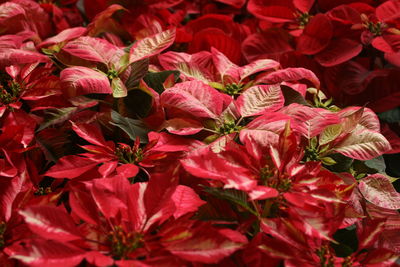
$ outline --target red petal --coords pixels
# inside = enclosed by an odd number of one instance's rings
[[[61,241],[66,242],[64,241],[78,240],[82,238],[81,234],[75,224],[70,215],[60,208],[51,206],[31,206],[19,212],[23,216],[25,221],[29,227],[32,231],[46,239]]]
[[[13,208],[13,203],[18,195],[23,189],[23,185],[27,183],[26,178],[26,172],[22,172],[21,175],[13,177],[9,179],[3,176],[0,181],[0,207],[1,217],[0,217],[2,221],[7,221],[10,219]]]
[[[295,14],[295,8],[292,0],[250,0],[248,3],[247,8],[250,13],[261,19],[266,20],[270,22],[277,23],[289,22],[295,19],[294,12]]]
[[[19,243],[15,243],[10,247],[6,248],[7,252],[12,258],[20,261],[29,266],[36,267],[60,267],[58,266],[72,267],[77,266],[81,262],[85,255],[85,251],[72,245],[56,242],[51,240],[37,239],[24,240]]]
[[[336,7],[328,12],[327,14],[330,19],[346,24],[350,24],[349,25],[361,23],[361,19],[360,14],[357,10],[347,5],[342,5],[337,7]]]
[[[215,89],[199,81],[189,81],[185,82],[179,83],[165,91],[161,96],[161,102],[166,107],[174,107],[186,112],[192,116],[203,118],[218,118],[219,116],[232,100],[229,96],[219,92]]]
[[[171,197],[175,205],[175,211],[173,215],[175,219],[189,212],[192,212],[197,211],[198,207],[205,204],[206,202],[200,199],[199,197],[192,188],[186,186],[180,185],[178,185],[175,191]]]
[[[312,82],[315,87],[319,88],[320,86],[320,82],[317,76],[311,71],[307,69],[303,68],[287,68],[281,70],[275,71],[265,75],[263,75],[257,79],[257,83],[263,83],[274,84],[278,83],[287,82],[299,81],[303,79],[310,80],[308,81]]]
[[[193,229],[182,229],[182,232],[175,231],[173,235],[167,238],[172,241],[165,240],[163,243],[166,248],[173,254],[179,257],[192,262],[211,263],[217,263],[222,259],[229,256],[244,245],[247,239],[238,233],[233,231],[235,234],[222,230],[218,230],[205,224],[204,226]]]
[[[400,2],[398,1],[387,1],[382,4],[376,8],[376,15],[379,20],[385,22],[391,21],[400,18]]]
[[[112,162],[107,162],[102,165],[98,168],[99,173],[103,176],[101,177],[106,177],[110,175],[114,171],[118,164],[118,162],[116,161],[110,161]]]
[[[108,1],[104,0],[85,0],[84,2],[83,0],[85,11],[85,15],[91,20],[99,13],[107,8],[108,4]]]
[[[93,187],[91,188],[91,192],[93,199],[98,207],[98,211],[102,213],[104,217],[109,218],[113,218],[121,212],[126,213],[127,211],[127,195],[129,192],[129,187],[130,185],[128,180],[124,178],[105,178],[101,179],[98,179],[93,182]]]
[[[232,6],[236,8],[241,8],[246,2],[246,0],[216,0],[216,1],[227,4],[228,5]]]
[[[95,167],[98,163],[86,158],[81,157],[74,155],[69,155],[63,157],[52,167],[43,175],[58,178],[75,178],[79,176],[89,170]]]
[[[279,85],[275,84],[276,85],[259,85],[251,87],[244,91],[238,98],[235,103],[242,117],[246,117],[260,115],[260,114],[275,111],[283,107],[284,101],[283,95],[281,89]]]
[[[72,28],[66,29],[54,36],[46,39],[37,46],[39,48],[56,44],[63,42],[64,42],[77,38],[81,36],[85,33],[86,29],[85,27],[76,27]]]
[[[229,81],[238,83],[240,79],[239,68],[239,66],[238,66],[232,62],[222,53],[213,47],[211,49],[212,54],[212,58],[215,66],[221,77],[221,80],[224,81],[224,76],[228,76]]]
[[[134,177],[138,174],[139,170],[139,167],[133,164],[124,164],[116,168],[117,174],[122,177],[125,178],[130,178]]]
[[[240,43],[235,39],[220,29],[216,28],[207,28],[194,34],[193,39],[190,43],[188,51],[189,53],[193,53],[203,51],[203,50],[210,51],[212,46],[219,51],[228,57],[230,61],[236,64],[240,64],[241,58],[240,47]]]
[[[309,12],[311,8],[314,4],[315,0],[293,0],[293,3],[296,8],[303,13]]]
[[[63,86],[67,95],[72,96],[82,95],[95,93],[106,94],[112,94],[112,90],[109,81],[107,77],[104,73],[89,68],[76,66],[77,67],[73,67],[67,68],[61,71],[60,78]]]
[[[160,53],[166,49],[171,46],[174,41],[176,32],[175,29],[171,29],[140,40],[138,41],[131,47],[130,51],[129,64],[155,55]]]
[[[319,52],[329,45],[329,43],[333,35],[333,27],[330,21],[326,15],[322,14],[318,14],[312,18],[305,28],[302,35],[299,38],[297,44],[297,50],[302,53],[307,55],[311,55],[315,54]]]
[[[0,48],[0,66],[3,68],[10,65],[26,64],[30,63],[47,62],[50,60],[47,56],[34,52],[20,49]]]
[[[172,135],[165,133],[161,132],[161,133],[152,132],[150,133],[149,134],[149,141],[156,140],[157,140],[157,144],[152,149],[153,151],[166,152],[186,151],[190,151],[193,147],[203,145],[203,143],[199,141]]]
[[[330,125],[340,123],[340,119],[338,115],[324,109],[319,109],[307,107],[299,104],[292,104],[283,108],[282,112],[290,116],[295,119],[299,126],[297,130],[300,133],[310,139],[310,138],[315,136],[321,133],[324,129],[326,127]]]
[[[243,148],[231,143],[226,144],[225,152],[224,150],[219,153],[214,153],[209,146],[204,147],[194,150],[188,154],[186,158],[182,159],[181,162],[185,169],[191,174],[202,178],[219,180],[225,184],[225,188],[234,188],[239,190],[250,191],[256,186],[257,182],[254,178],[254,174],[249,166],[251,166],[251,159],[243,153]]]
[[[99,146],[108,148],[113,152],[109,146],[107,144],[104,138],[102,133],[98,127],[92,124],[76,124],[71,121],[72,127],[72,128],[76,133],[78,135],[90,143]]]
[[[400,209],[400,195],[394,188],[392,184],[389,179],[385,176],[380,174],[373,174],[375,175],[370,175],[360,181],[359,186],[360,191],[367,200],[376,205],[383,208],[395,210]]]
[[[103,267],[108,266],[112,266],[114,262],[114,261],[110,256],[106,256],[98,251],[91,251],[85,254],[85,258],[89,263],[94,265],[95,266]]]
[[[249,193],[250,199],[253,200],[260,200],[277,197],[279,194],[279,193],[276,189],[264,186],[258,186],[250,192]]]
[[[341,39],[332,40],[326,48],[315,56],[316,61],[325,67],[331,67],[340,64],[349,60],[358,55],[362,50],[362,45],[358,42],[348,39],[341,38]]]
[[[69,204],[71,205],[72,213],[75,216],[88,223],[95,225],[99,224],[99,216],[98,209],[95,202],[90,194],[87,186],[81,183],[77,185],[73,185],[69,197]]]
[[[385,219],[381,219],[371,220],[366,219],[365,221],[368,222],[361,228],[362,230],[361,234],[359,234],[358,239],[358,249],[360,250],[371,247],[379,237],[385,229]]]
[[[111,33],[124,38],[127,34],[124,28],[117,22],[113,16],[116,12],[121,11],[127,11],[123,6],[116,4],[112,4],[110,2],[108,7],[98,14],[96,16],[87,27],[86,35],[91,36],[98,36],[104,33]],[[88,13],[85,9],[86,15]]]
[[[371,43],[373,47],[377,49],[386,53],[394,53],[396,52],[388,41],[382,36],[378,36],[373,39]]]
[[[400,51],[393,53],[385,53],[385,59],[397,67],[400,67]]]
[[[103,63],[108,65],[111,61],[115,61],[114,57],[117,53],[119,54],[121,53],[120,49],[107,41],[103,39],[86,36],[83,36],[69,42],[64,46],[63,46],[62,50],[78,58],[90,61],[99,62]]]
[[[167,131],[174,134],[181,135],[190,135],[195,134],[199,132],[204,129],[204,126],[199,122],[198,121],[186,118],[176,118],[165,121],[164,126]]]

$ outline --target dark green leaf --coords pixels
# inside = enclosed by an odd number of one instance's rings
[[[333,153],[335,154],[330,154],[329,157],[333,159],[337,163],[331,166],[325,165],[326,168],[334,172],[347,172],[351,166],[354,160],[351,158],[350,158],[338,153]]]
[[[396,153],[398,154],[385,154],[384,157],[387,168],[386,171],[387,174],[394,177],[400,177],[400,163],[399,165],[400,159],[400,153]]]
[[[71,141],[60,131],[54,128],[49,128],[42,131],[36,133],[35,138],[36,142],[41,150],[42,150],[45,156],[48,161],[57,162],[57,160],[65,155],[71,147]]]
[[[149,131],[145,126],[142,121],[133,119],[126,117],[121,116],[119,113],[113,110],[111,114],[112,122],[109,123],[118,127],[124,131],[130,138],[130,139],[135,140],[137,136],[140,138],[141,143],[148,143],[147,134]]]
[[[174,74],[175,79],[175,83],[179,78],[180,72],[178,71],[161,71],[163,72],[149,73],[144,77],[144,81],[145,81],[147,85],[156,91],[161,94],[164,90],[163,84],[166,79],[172,74]]]
[[[237,215],[232,209],[231,205],[228,201],[209,195],[207,198],[207,204],[199,207],[198,212],[194,215],[193,219],[204,221],[220,221],[233,222],[237,220]],[[244,214],[240,214],[241,218],[245,217]]]
[[[37,132],[42,130],[50,126],[62,123],[69,119],[77,110],[77,107],[70,107],[66,108],[54,109],[49,109],[46,113],[45,121],[41,124],[40,124],[38,130],[37,128]]]
[[[147,116],[151,110],[152,104],[153,99],[151,95],[144,91],[137,89],[133,90],[128,91],[128,95],[124,98],[123,99],[126,109],[126,110],[129,115],[129,117],[134,117],[143,118]]]
[[[204,187],[204,191],[216,197],[221,199],[225,199],[235,204],[239,205],[247,210],[252,213],[252,214],[257,216],[257,214],[249,204],[247,200],[247,195],[245,192],[233,189],[225,189],[209,187]]]
[[[134,43],[137,41],[133,42],[123,49],[125,51],[123,52],[129,53],[131,48],[134,44]]]
[[[355,227],[350,230],[347,230],[350,228],[341,229],[336,232],[333,236],[334,238],[339,244],[337,244],[331,243],[332,248],[335,250],[336,256],[341,257],[346,257],[350,255],[355,252],[358,248],[358,242],[357,235]]]
[[[352,167],[358,174],[366,174],[385,173],[386,169],[386,165],[384,160],[382,156],[379,156],[379,157],[369,160],[366,161],[354,160]]]
[[[400,122],[400,107],[397,107],[397,108],[383,112],[378,114],[378,117],[382,120],[389,123],[393,123]]]
[[[296,103],[308,106],[310,106],[310,105],[301,94],[297,91],[288,86],[282,85],[281,84],[281,88],[285,101],[284,105],[286,106],[292,104],[292,103]]]
[[[382,173],[385,172],[386,168],[386,165],[384,160],[382,156],[379,156],[379,157],[369,160],[368,160],[364,162],[366,166],[377,171],[378,173]]]
[[[144,59],[133,63],[130,65],[131,71],[129,76],[125,84],[128,90],[128,91],[138,86],[140,80],[145,76],[148,71],[149,62],[148,59]]]

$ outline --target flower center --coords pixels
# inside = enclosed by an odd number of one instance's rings
[[[225,123],[217,129],[217,132],[221,134],[222,135],[228,135],[228,134],[240,131],[240,128],[242,128],[234,123],[236,122],[228,122],[226,123]]]
[[[115,153],[118,158],[120,162],[127,164],[129,163],[136,164],[143,160],[143,151],[141,148],[137,147],[138,148],[133,148],[125,144],[118,144],[118,146]]]
[[[17,101],[21,91],[21,85],[18,83],[12,80],[8,80],[7,82],[3,81],[0,85],[0,103],[1,103],[5,105],[16,102]]]
[[[386,26],[384,23],[380,22],[375,23],[370,21],[369,21],[365,23],[365,27],[375,36],[379,36],[382,35],[383,30],[387,27]]]
[[[243,89],[244,85],[240,83],[239,84],[233,83],[229,84],[226,84],[224,90],[226,93],[232,96],[238,95],[242,89]]]
[[[113,80],[113,79],[118,77],[118,72],[116,70],[112,69],[108,71],[107,76],[109,80]]]
[[[324,246],[323,246],[319,249],[316,252],[320,259],[321,267],[334,267],[334,257],[330,248],[326,245]]]
[[[108,240],[110,243],[112,256],[116,259],[127,259],[130,253],[131,253],[143,245],[143,235],[139,233],[133,232],[127,233],[123,230],[121,226],[116,226],[114,230],[110,232],[108,236]]]
[[[39,187],[37,191],[33,193],[35,194],[33,195],[37,195],[41,196],[46,195],[52,193],[51,187]]]
[[[309,22],[312,16],[307,12],[303,13],[298,12],[296,15],[298,23],[299,23],[300,28],[304,28]]]
[[[307,147],[305,150],[305,157],[306,161],[317,161],[319,160],[319,156],[318,149],[310,147]]]
[[[289,176],[284,174],[279,175],[279,178],[277,172],[275,169],[271,169],[267,164],[265,167],[261,168],[260,173],[260,178],[262,182],[263,185],[273,188],[277,189],[280,192],[285,192],[289,191],[292,185]]]

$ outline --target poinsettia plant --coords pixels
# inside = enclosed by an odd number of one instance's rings
[[[360,266],[398,266],[400,257],[400,203],[398,162],[400,149],[399,72],[400,1],[253,0],[167,1],[51,1],[13,0],[0,2],[0,266],[64,266],[301,266],[341,267]]]

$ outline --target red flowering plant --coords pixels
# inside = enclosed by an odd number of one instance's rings
[[[0,169],[0,265],[7,266],[311,266],[337,267],[364,266],[397,266],[400,254],[400,196],[397,179],[400,175],[397,163],[399,148],[398,53],[399,1],[302,1],[244,0],[190,1],[48,1],[14,0],[0,3]]]
[[[145,167],[154,167],[153,160],[160,159],[166,157],[165,153],[159,152],[152,152],[152,148],[157,144],[157,139],[153,140],[144,147],[140,147],[140,139],[138,135],[132,147],[124,143],[118,143],[117,145],[110,141],[105,141],[100,131],[95,125],[87,124],[73,124],[72,128],[76,134],[91,144],[80,146],[88,152],[75,155],[68,155],[60,158],[56,165],[52,166],[44,175],[56,178],[76,178],[95,168],[98,172],[99,177],[107,177],[113,175],[115,170],[119,176],[127,178],[136,176],[140,168],[148,174]],[[93,172],[91,175],[95,175]]]
[[[169,180],[162,176],[156,176],[148,183],[137,183],[132,185],[125,178],[106,178],[82,184],[73,185],[73,193],[70,197],[71,215],[61,208],[46,206],[32,206],[20,211],[28,225],[39,236],[24,243],[16,243],[6,250],[14,257],[32,266],[56,266],[61,263],[70,266],[74,266],[84,258],[87,262],[97,266],[107,266],[114,263],[118,266],[126,266],[138,264],[148,264],[152,266],[177,264],[181,265],[188,260],[195,262],[212,263],[232,253],[244,245],[247,241],[245,237],[233,230],[213,228],[210,224],[202,222],[188,221],[186,214],[196,211],[198,207],[204,203],[191,188],[176,184],[177,180]],[[43,245],[50,236],[53,248],[50,252]],[[77,223],[78,218],[86,223]],[[40,256],[32,251],[39,251]]]

